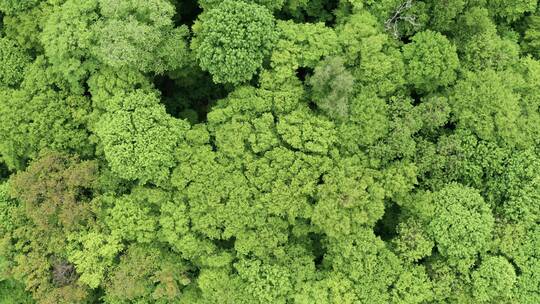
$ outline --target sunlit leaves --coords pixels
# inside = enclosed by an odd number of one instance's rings
[[[149,93],[139,90],[125,96],[116,96],[108,111],[101,119],[96,132],[103,142],[105,155],[113,171],[121,177],[130,180],[138,179],[143,182],[163,183],[169,175],[169,169],[174,166],[174,149],[182,138],[182,134],[188,127],[187,122],[177,120],[169,116],[158,102],[157,96],[153,93]]]
[[[275,23],[272,15],[267,9],[256,4],[227,0],[202,15],[195,27],[196,37],[192,45],[200,65],[203,69],[209,71],[216,83],[228,83],[237,84],[249,81],[261,66],[264,58],[269,54],[276,37]]]
[[[439,33],[431,31],[425,31],[418,33],[412,37],[412,43],[405,45],[403,49],[404,59],[407,65],[407,79],[417,89],[430,92],[436,89],[440,86],[447,86],[457,79],[455,71],[459,65],[456,49],[444,36]]]

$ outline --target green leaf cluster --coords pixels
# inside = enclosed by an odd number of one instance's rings
[[[0,303],[79,304],[175,304],[254,303],[313,304],[540,303],[540,8],[536,0],[223,0],[0,0]]]

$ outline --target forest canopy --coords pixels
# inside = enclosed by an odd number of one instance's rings
[[[0,304],[257,303],[307,304],[540,303],[540,0],[0,0]]]

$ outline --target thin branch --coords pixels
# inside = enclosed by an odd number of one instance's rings
[[[386,31],[393,33],[394,38],[399,39],[400,35],[398,27],[398,24],[401,20],[410,24],[414,27],[418,27],[420,24],[416,22],[416,16],[405,15],[406,11],[410,9],[414,5],[413,0],[408,0],[401,4],[395,9],[394,14],[390,18],[385,21],[385,27]]]

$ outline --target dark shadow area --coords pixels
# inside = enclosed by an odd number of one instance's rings
[[[317,106],[314,102],[310,101],[309,103],[308,101],[308,106],[311,111],[316,112],[318,111],[318,107]]]
[[[402,37],[401,35],[399,40],[404,44],[408,44],[412,42],[412,36],[404,35]]]
[[[227,96],[228,92],[224,86],[215,84],[213,82],[210,75],[198,69],[187,69],[175,75],[168,75],[156,76],[154,83],[157,89],[161,90],[162,96],[162,102],[165,106],[168,113],[174,117],[179,118],[186,119],[193,124],[206,121],[206,116],[216,101]]]
[[[82,82],[83,89],[84,91],[83,96],[88,97],[90,100],[92,97],[92,96],[88,83],[88,79],[86,79],[86,80]]]
[[[401,212],[400,207],[396,203],[389,201],[385,201],[385,212],[383,216],[375,225],[374,231],[375,235],[379,236],[383,241],[388,241],[396,236],[397,234],[396,228],[399,223],[399,216]]]
[[[412,89],[410,95],[412,99],[412,105],[415,106],[419,105],[421,103],[424,96],[423,94],[414,89]]]
[[[431,260],[435,257],[439,255],[439,252],[437,246],[433,246],[430,255],[424,257],[413,263],[416,265],[428,265]]]
[[[336,23],[335,10],[338,9],[339,3],[341,1],[332,0],[331,1],[327,1],[324,5],[324,7],[325,11],[329,12],[329,17],[326,21],[325,19],[325,25],[328,27],[334,27]]]
[[[303,82],[305,82],[308,77],[309,79],[309,76],[313,75],[314,70],[313,68],[305,67],[299,67],[296,71],[296,76]]]
[[[10,175],[9,169],[7,167],[5,163],[1,162],[0,163],[0,181],[1,181],[8,178]]]
[[[456,123],[451,121],[450,121],[446,123],[443,127],[444,130],[448,132],[454,132],[456,129]]]
[[[522,271],[520,267],[517,264],[514,259],[509,257],[505,255],[505,256],[508,261],[513,267],[515,272],[518,277],[522,275]]]
[[[325,252],[325,250],[322,244],[322,240],[323,236],[315,233],[310,233],[309,236],[310,241],[311,239],[312,249],[314,258],[314,262],[316,269],[320,269],[322,266],[324,258]]]
[[[104,303],[100,300],[105,296],[105,291],[103,287],[101,287],[101,286],[97,288],[92,290],[90,294],[88,303]]]
[[[234,247],[236,239],[235,237],[232,237],[226,240],[213,240],[213,243],[219,248],[223,250],[227,250],[234,249]]]
[[[175,4],[176,13],[174,17],[174,21],[176,26],[183,25],[187,25],[190,27],[192,26],[197,17],[202,11],[198,3],[198,1],[194,0],[184,0],[182,1],[177,1],[173,4]]]
[[[334,10],[338,8],[339,2],[338,0],[320,0],[318,1],[309,1],[305,7],[300,6],[294,9],[294,10],[286,3],[282,10],[274,14],[277,19],[284,20],[292,20],[299,23],[311,23],[324,22],[326,26],[333,27],[335,24],[335,19]]]

